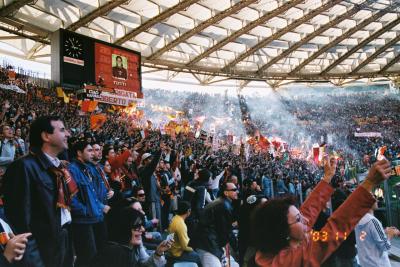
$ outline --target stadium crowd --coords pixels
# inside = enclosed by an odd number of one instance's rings
[[[385,98],[377,99],[367,95],[331,97],[331,102],[323,105],[302,100],[282,100],[288,111],[299,120],[307,122],[304,126],[312,139],[327,142],[327,134],[334,134],[337,141],[331,146],[338,154],[334,157],[326,154],[318,164],[296,157],[287,150],[278,152],[242,143],[237,150],[232,142],[226,141],[215,148],[209,139],[196,138],[193,134],[181,132],[174,137],[151,127],[133,128],[123,110],[107,111],[107,121],[98,129],[92,130],[87,116],[80,116],[80,108],[75,102],[65,103],[50,89],[44,89],[26,81],[18,84],[27,93],[18,94],[10,90],[1,90],[0,163],[1,190],[3,202],[0,209],[0,250],[0,266],[175,266],[318,266],[390,266],[388,255],[390,239],[400,234],[395,227],[384,228],[372,213],[377,207],[377,200],[371,193],[374,188],[390,177],[392,169],[389,162],[399,156],[399,100]],[[228,113],[235,117],[233,123],[242,124],[240,113],[228,107],[234,102],[226,97],[187,93],[184,104],[178,107],[190,118],[201,114],[202,107],[214,97],[224,98]],[[355,166],[355,159],[359,167],[370,170],[363,181],[349,189],[346,182],[355,176],[346,170]],[[260,132],[280,132],[276,126],[255,117],[254,122]],[[384,138],[355,138],[354,131],[381,131]],[[148,98],[157,101],[167,94],[161,90],[148,93]],[[377,161],[375,150],[386,145],[385,159]],[[281,133],[290,142],[299,143],[294,133]],[[363,124],[354,118],[372,118],[374,123]],[[0,75],[2,84],[10,84],[5,75]],[[105,112],[108,106],[100,105]]]

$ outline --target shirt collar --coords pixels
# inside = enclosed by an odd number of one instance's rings
[[[57,157],[53,157],[48,154],[44,152],[43,152],[44,154],[50,161],[55,167],[59,167],[60,166],[61,162]]]

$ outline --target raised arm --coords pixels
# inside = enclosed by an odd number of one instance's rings
[[[354,228],[359,221],[371,208],[375,202],[375,200],[371,194],[372,189],[383,181],[390,177],[391,169],[390,164],[386,159],[381,161],[377,162],[372,166],[366,179],[332,215],[326,224],[319,233],[311,237],[309,244],[309,247],[306,247],[304,253],[307,253],[310,260],[316,263],[323,263],[337,248],[346,238],[346,237]]]
[[[333,158],[329,159],[326,154],[324,157],[324,176],[317,186],[311,193],[303,204],[300,208],[301,213],[308,219],[310,228],[314,225],[317,218],[321,211],[328,201],[335,190],[330,186],[330,182],[335,173],[337,161]]]

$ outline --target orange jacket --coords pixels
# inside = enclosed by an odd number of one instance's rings
[[[271,256],[258,251],[256,255],[256,262],[259,266],[282,267],[316,267],[321,265],[338,247],[345,238],[354,228],[358,222],[371,208],[376,201],[367,190],[362,187],[358,187],[349,197],[332,215],[324,227],[318,232],[313,232],[309,234],[307,239],[297,248],[287,248],[280,251],[277,255]],[[334,190],[327,182],[321,181],[300,208],[301,212],[309,221],[310,228],[313,226],[319,214],[331,196]]]

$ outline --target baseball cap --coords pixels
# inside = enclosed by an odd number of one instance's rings
[[[142,156],[142,160],[144,160],[152,156],[152,154],[150,153],[144,153]]]

